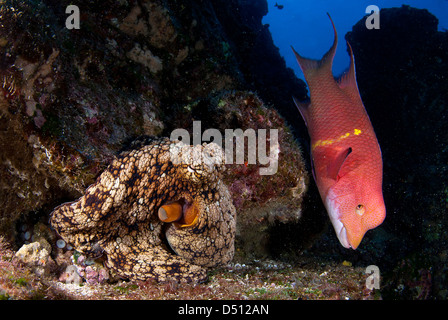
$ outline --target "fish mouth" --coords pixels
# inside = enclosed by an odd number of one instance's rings
[[[348,239],[347,234],[346,228],[340,220],[333,220],[332,223],[339,241],[343,247],[348,248],[346,249],[352,248]]]
[[[330,219],[333,226],[338,239],[343,247],[348,248],[346,249],[352,248],[348,239],[347,232],[346,228],[340,219],[340,215],[339,213],[338,206],[335,202],[333,197],[330,196],[326,198],[325,205],[329,214]]]

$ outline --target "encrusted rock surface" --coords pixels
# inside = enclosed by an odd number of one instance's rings
[[[62,203],[75,200],[100,176],[122,150],[129,150],[130,142],[142,135],[168,137],[174,128],[190,129],[194,120],[202,121],[202,130],[214,127],[223,133],[227,129],[279,129],[279,147],[271,155],[278,158],[278,172],[272,176],[259,176],[260,164],[228,165],[223,181],[230,188],[230,200],[242,214],[236,243],[239,259],[270,256],[270,228],[277,223],[297,223],[301,215],[301,204],[308,180],[300,149],[287,123],[274,107],[282,112],[294,110],[290,96],[304,97],[305,87],[286,67],[261,20],[266,11],[266,1],[245,2],[241,1],[180,2],[176,1],[110,1],[79,5],[81,15],[80,30],[65,28],[67,1],[26,2],[11,0],[1,3],[0,62],[2,148],[0,170],[2,191],[0,199],[5,205],[0,209],[0,230],[17,251],[22,245],[36,246],[43,237],[50,244],[49,259],[54,259],[57,277],[64,281],[73,278],[73,257],[85,247],[79,243],[66,217],[55,224],[66,245],[49,229],[43,232],[53,209]],[[85,281],[95,283],[105,282],[98,268],[81,264],[75,273]],[[92,239],[108,248],[110,257],[114,241],[122,237],[108,234],[98,226],[98,239]],[[266,86],[272,74],[257,72],[260,61],[270,65],[277,78],[276,85]],[[173,198],[170,190],[160,189],[158,201],[154,208]],[[119,232],[126,232],[117,215],[107,223]],[[188,197],[203,197],[197,191],[212,187],[207,181]],[[233,231],[228,233],[231,240],[226,246],[233,253]],[[128,266],[117,259],[108,266]],[[83,207],[78,216],[88,215],[89,209]],[[264,104],[257,94],[249,90],[256,90],[270,105]],[[234,33],[235,22],[241,26],[239,33]],[[178,241],[177,250],[188,241]],[[146,272],[128,272],[128,277]],[[228,262],[232,255],[226,255],[221,261]],[[281,86],[283,95],[273,94]],[[154,210],[150,209],[145,212],[153,216]],[[210,110],[202,114],[204,106]],[[94,231],[86,232],[93,238]],[[284,186],[288,191],[279,191]]]
[[[253,73],[245,67],[250,65],[252,55],[259,50],[247,46],[249,38],[259,39],[259,35],[268,31],[260,29],[263,5],[250,17],[246,2],[226,3],[218,0],[204,3],[169,1],[118,2],[109,0],[98,5],[80,6],[81,26],[79,30],[65,28],[65,9],[69,1],[36,3],[11,0],[1,3],[2,27],[0,34],[2,54],[0,74],[3,93],[0,103],[3,147],[1,166],[2,188],[1,199],[4,204],[0,216],[0,226],[6,233],[18,218],[32,211],[47,213],[60,202],[79,197],[125,145],[141,134],[168,136],[173,129],[191,125],[194,116],[185,109],[213,94],[233,89],[262,89],[247,78]],[[245,19],[239,22],[251,30],[243,39],[237,39],[235,34],[225,30],[232,24],[233,12],[245,12]],[[289,69],[289,82],[285,77],[275,82],[296,88],[295,96],[303,96],[304,88],[299,86]],[[287,70],[271,41],[257,45],[271,46],[269,58],[277,54],[278,60],[270,64],[280,70]],[[246,46],[246,55],[238,53],[243,42]],[[290,100],[287,105],[294,107]]]

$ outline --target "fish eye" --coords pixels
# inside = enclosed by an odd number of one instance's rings
[[[365,213],[365,208],[362,204],[358,204],[355,211],[356,211],[357,214],[361,216]]]

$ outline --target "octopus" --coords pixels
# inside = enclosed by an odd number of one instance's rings
[[[55,208],[50,217],[51,224],[59,235],[79,252],[91,256],[105,255],[105,266],[113,270],[121,277],[133,280],[146,280],[151,278],[160,281],[202,282],[207,280],[207,269],[227,264],[233,259],[236,227],[236,212],[229,191],[222,181],[222,174],[225,168],[223,150],[215,143],[191,146],[164,138],[144,137],[133,142],[129,148],[118,155],[92,185],[87,188],[84,195],[76,201],[65,203]]]

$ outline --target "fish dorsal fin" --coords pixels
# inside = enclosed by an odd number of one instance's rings
[[[294,96],[293,98],[294,102],[301,115],[304,120],[307,127],[308,127],[309,112],[310,102],[302,102],[298,101]]]
[[[332,65],[333,59],[335,55],[336,50],[338,41],[337,32],[331,16],[327,13],[328,17],[329,17],[333,27],[334,33],[334,41],[332,46],[327,53],[323,56],[321,60],[316,60],[303,57],[295,51],[295,49],[291,46],[294,53],[297,61],[308,83],[313,74],[319,71],[323,71],[331,75],[332,73]]]
[[[355,62],[353,52],[349,42],[346,42],[349,50],[350,60],[350,65],[348,69],[340,76],[336,80],[340,89],[346,93],[349,97],[355,101],[362,103],[359,92],[356,80]]]
[[[338,181],[341,175],[340,174],[341,169],[344,163],[348,156],[352,151],[351,147],[341,150],[334,150],[329,156],[331,160],[328,165],[327,168],[327,174],[329,178]]]

